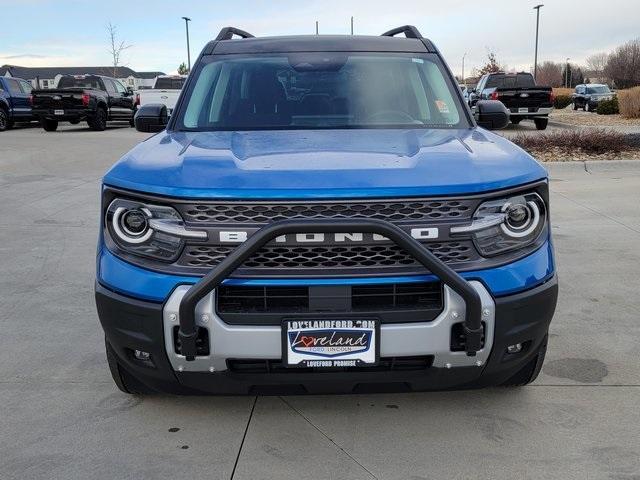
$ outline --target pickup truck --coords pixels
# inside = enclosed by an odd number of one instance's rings
[[[0,132],[13,127],[15,122],[29,122],[36,119],[33,115],[29,98],[32,90],[31,84],[24,79],[4,77],[0,76]]]
[[[169,116],[174,108],[187,76],[175,75],[167,75],[165,76],[158,76],[155,81],[153,88],[141,90],[136,93],[135,104],[137,109],[146,104],[165,104]]]
[[[478,101],[473,115],[438,49],[413,26],[403,26],[377,36],[297,36],[256,38],[242,30],[227,26],[201,52],[171,117],[161,103],[142,106],[135,116],[137,130],[157,133],[127,152],[103,177],[95,289],[97,310],[104,333],[107,360],[115,385],[125,393],[233,393],[237,394],[354,392],[395,389],[429,390],[527,384],[535,379],[543,363],[558,290],[549,216],[549,182],[546,170],[525,151],[485,128],[505,128],[510,120],[505,106],[497,101]]]
[[[39,118],[45,131],[55,131],[60,121],[68,121],[73,124],[77,124],[85,120],[92,130],[101,131],[106,129],[107,121],[128,121],[133,127],[133,118],[134,112],[132,91],[126,88],[117,80],[106,76],[90,75],[79,75],[75,76],[61,76],[56,89],[33,90],[31,96],[33,114]]]
[[[478,100],[488,99],[501,101],[510,112],[511,123],[518,125],[523,119],[533,119],[537,130],[545,130],[548,124],[548,117],[553,109],[554,101],[554,95],[551,87],[537,86],[531,73],[508,73],[500,72],[483,75],[479,81],[477,86],[471,95],[470,104],[472,108]]]

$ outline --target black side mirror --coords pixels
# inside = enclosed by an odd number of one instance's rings
[[[168,122],[167,107],[163,104],[147,104],[140,107],[134,117],[135,126],[137,131],[148,133],[157,132],[164,130]]]
[[[509,124],[510,114],[509,112],[502,102],[495,100],[481,100],[476,103],[475,117],[479,126],[485,128],[492,130],[505,128]]]

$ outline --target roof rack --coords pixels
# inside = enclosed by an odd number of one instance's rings
[[[253,38],[255,36],[243,30],[233,27],[225,27],[221,29],[221,30],[215,40],[218,41],[227,40],[231,40],[234,35],[238,36],[244,39],[249,38]]]
[[[392,37],[402,33],[404,33],[406,38],[422,39],[423,37],[422,35],[416,27],[411,25],[406,25],[387,31],[380,36],[385,36]]]

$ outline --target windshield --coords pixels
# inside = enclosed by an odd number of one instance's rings
[[[195,85],[191,86],[185,108],[177,116],[176,129],[197,130],[234,130],[320,128],[412,128],[455,127],[466,121],[460,103],[453,90],[456,86],[447,82],[441,65],[436,57],[396,54],[332,53],[299,53],[227,57],[220,60],[216,57],[197,70]]]
[[[183,87],[185,80],[184,78],[165,78],[159,77],[156,81],[154,88],[157,89],[176,89],[180,90]]]
[[[587,93],[591,94],[595,94],[610,93],[610,90],[608,86],[595,86],[591,87],[587,87]]]
[[[81,78],[71,77],[61,77],[58,83],[57,88],[82,88],[97,89],[101,89],[100,81],[98,77],[85,77]]]

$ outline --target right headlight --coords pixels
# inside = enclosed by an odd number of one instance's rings
[[[133,255],[167,262],[175,260],[184,245],[186,239],[207,240],[207,232],[186,229],[183,220],[175,209],[169,206],[150,203],[121,198],[114,198],[107,207],[105,215],[105,236],[122,252]]]
[[[453,235],[462,233],[471,234],[475,245],[481,255],[489,257],[526,247],[534,243],[546,229],[547,223],[547,213],[543,199],[536,193],[525,193],[506,198],[484,202],[476,209],[471,226],[455,227],[450,230]]]

